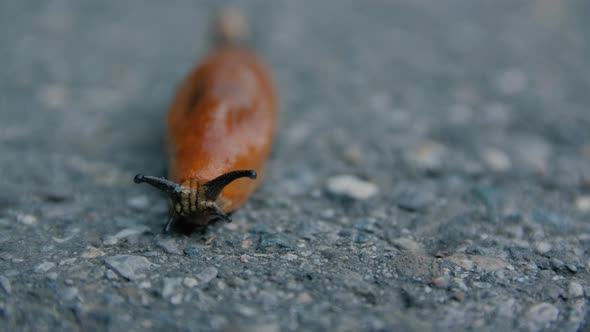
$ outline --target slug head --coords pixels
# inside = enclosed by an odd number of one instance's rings
[[[189,179],[180,184],[161,178],[139,174],[135,176],[134,183],[146,183],[160,190],[168,195],[172,203],[169,219],[164,229],[166,233],[170,228],[176,219],[181,218],[189,219],[199,225],[206,225],[212,221],[221,219],[231,223],[231,218],[217,205],[216,201],[224,188],[232,182],[240,178],[247,177],[251,179],[256,179],[257,175],[256,171],[252,170],[239,170],[226,173],[201,185],[196,179]]]

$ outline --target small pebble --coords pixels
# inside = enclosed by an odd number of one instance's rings
[[[414,149],[409,152],[406,156],[407,162],[415,167],[423,170],[432,171],[437,171],[441,168],[443,163],[443,159],[447,153],[446,148],[440,143],[433,141],[427,141],[422,143]]]
[[[551,265],[554,270],[563,270],[565,267],[565,263],[559,259],[554,257],[550,260]]]
[[[438,277],[432,280],[432,286],[436,287],[437,288],[447,288],[449,285],[449,279],[450,278],[442,276],[444,277]]]
[[[290,253],[287,254],[280,257],[289,261],[294,261],[298,259],[299,257],[297,255]]]
[[[461,291],[455,291],[452,295],[452,299],[453,299],[459,302],[463,302],[465,299],[465,292]]]
[[[105,272],[105,277],[109,280],[117,280],[118,278],[117,274],[113,271],[113,270],[109,269]]]
[[[35,273],[43,273],[47,272],[56,266],[56,264],[52,262],[43,262],[35,267],[34,270]]]
[[[506,268],[506,262],[500,258],[477,255],[473,255],[475,256],[471,256],[472,261],[474,262],[478,270],[483,271],[487,273],[491,273]]]
[[[175,254],[179,255],[182,254],[176,242],[172,239],[159,239],[157,243],[157,245],[163,249],[166,253],[171,254]]]
[[[299,294],[296,299],[296,302],[299,304],[305,304],[310,303],[314,300],[313,299],[309,293],[305,292],[300,294]]]
[[[166,298],[170,297],[178,292],[183,280],[180,278],[164,278],[163,283],[164,283],[163,288],[162,295],[165,299]]]
[[[34,225],[38,223],[38,219],[34,216],[29,214],[18,214],[17,217],[17,221],[29,226]]]
[[[237,304],[236,309],[242,316],[247,317],[252,317],[256,316],[257,312],[255,308],[250,307],[243,305],[238,305]],[[255,330],[250,330],[253,331],[257,331]]]
[[[400,237],[400,238],[393,239],[391,243],[399,249],[406,250],[411,252],[415,254],[425,254],[425,250],[423,246],[419,243],[413,240],[408,238],[404,238]]]
[[[474,264],[475,263],[466,256],[467,255],[460,254],[456,254],[447,258],[449,261],[458,266],[468,271],[472,269]]]
[[[190,257],[190,258],[199,256],[201,252],[200,248],[198,246],[192,245],[187,247],[183,250],[183,251],[186,256]]]
[[[51,272],[47,274],[46,277],[49,280],[55,281],[58,277],[58,273],[56,272]]]
[[[347,147],[344,152],[344,156],[346,160],[355,165],[358,165],[363,159],[363,152],[361,147],[357,145],[352,145],[348,147]]]
[[[545,254],[552,250],[552,246],[550,243],[543,241],[544,242],[539,242],[536,244],[536,248],[537,252],[541,254]]]
[[[103,242],[104,245],[115,245],[120,240],[134,235],[138,235],[143,233],[149,231],[149,228],[146,226],[138,226],[140,227],[130,228],[124,229],[114,235],[107,236]]]
[[[8,294],[10,294],[12,290],[11,284],[10,280],[6,277],[4,276],[0,276],[0,287]]]
[[[375,218],[367,217],[369,218],[364,217],[366,218],[362,218],[358,221],[353,224],[353,228],[368,233],[374,233],[378,231],[377,221]]]
[[[531,307],[528,311],[525,316],[529,330],[534,331],[539,331],[548,327],[549,324],[557,319],[559,314],[559,310],[556,307],[549,303],[540,303]]]
[[[127,255],[116,255],[109,257],[105,260],[108,265],[125,278],[129,280],[134,280],[139,279],[144,277],[146,275],[139,273],[146,270],[153,265],[147,258],[141,256]]]
[[[125,303],[125,299],[121,296],[117,294],[111,293],[107,293],[105,296],[106,303],[110,306],[119,305],[123,303]]]
[[[568,294],[570,298],[576,298],[583,297],[584,295],[584,291],[583,287],[580,283],[572,281],[572,282],[569,283],[568,288]]]
[[[189,277],[185,277],[183,280],[183,285],[188,288],[192,288],[198,285],[198,281],[194,278]]]
[[[65,266],[74,264],[77,259],[76,257],[72,257],[74,258],[65,259],[59,262],[59,266]]]
[[[59,293],[63,301],[71,301],[79,298],[79,292],[77,288],[75,287],[67,287],[62,290]]]
[[[183,294],[176,294],[170,298],[170,302],[175,305],[182,303],[183,298]]]
[[[498,149],[492,148],[484,149],[483,156],[484,161],[490,169],[496,172],[503,172],[509,170],[511,167],[512,163],[508,155],[503,151]]]
[[[153,321],[149,320],[150,319],[147,319],[143,320],[141,324],[144,329],[150,329],[152,328],[154,324]]]
[[[533,138],[533,139],[522,141],[515,145],[515,152],[519,159],[523,161],[534,173],[546,174],[549,167],[549,162],[552,153],[550,145],[542,139]]]
[[[196,276],[200,283],[205,284],[209,283],[209,282],[217,277],[218,271],[215,267],[208,267],[202,271],[198,274]]]
[[[505,317],[509,317],[509,318],[514,316],[516,300],[514,298],[510,298],[499,305],[497,310],[498,316]]]
[[[243,263],[249,263],[250,256],[249,256],[245,254],[240,256],[240,261]]]
[[[364,232],[355,232],[352,236],[352,240],[356,243],[357,243],[361,244],[370,242],[373,237],[372,237],[368,234]]]
[[[447,277],[438,277],[433,279],[432,280],[432,286],[436,287],[437,288],[445,288],[449,287],[449,278]]]
[[[260,239],[260,244],[259,242],[258,248],[264,251],[272,252],[273,251],[283,249],[294,249],[295,241],[292,237],[286,234],[282,233],[276,233],[274,234],[263,234]]]
[[[351,175],[336,175],[329,178],[326,184],[327,191],[331,194],[358,200],[365,200],[374,196],[378,193],[379,189],[374,183],[368,182]]]
[[[87,259],[99,257],[104,256],[105,254],[102,250],[91,246],[88,251],[87,251],[80,256],[83,258],[87,258]]]
[[[400,194],[396,199],[397,206],[402,209],[413,212],[420,211],[424,210],[433,204],[435,198],[434,194],[430,191],[422,190],[420,191],[414,190],[410,191],[406,191]]]
[[[576,199],[576,207],[579,211],[584,212],[590,212],[590,196],[581,196]]]

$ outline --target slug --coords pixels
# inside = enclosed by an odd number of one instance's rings
[[[238,10],[227,8],[218,18],[214,26],[213,45],[209,55],[192,71],[181,85],[172,103],[167,120],[168,179],[138,174],[134,179],[134,183],[146,183],[166,193],[171,200],[170,216],[163,231],[168,232],[172,225],[181,220],[195,226],[204,226],[216,220],[231,221],[230,214],[245,204],[249,198],[261,183],[278,121],[278,103],[277,92],[268,68],[246,44],[247,31],[245,18]]]

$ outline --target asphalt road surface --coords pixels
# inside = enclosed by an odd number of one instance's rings
[[[230,224],[219,223],[191,235],[161,233],[168,209],[166,200],[152,189],[132,184],[135,173],[165,175],[165,116],[176,86],[208,49],[208,24],[221,5],[219,1],[119,1],[0,1],[0,292],[0,330],[9,331],[427,331],[454,330],[503,331],[588,330],[590,283],[590,1],[451,0],[359,1],[344,0],[240,2],[251,21],[254,46],[272,68],[281,93],[281,124],[264,184]]]

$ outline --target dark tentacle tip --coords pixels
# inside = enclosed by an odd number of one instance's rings
[[[247,176],[251,179],[256,179],[257,177],[257,172],[255,170],[251,170],[249,176]]]
[[[134,178],[134,183],[139,184],[137,183],[142,183],[144,179],[144,175],[140,174],[137,174]]]

